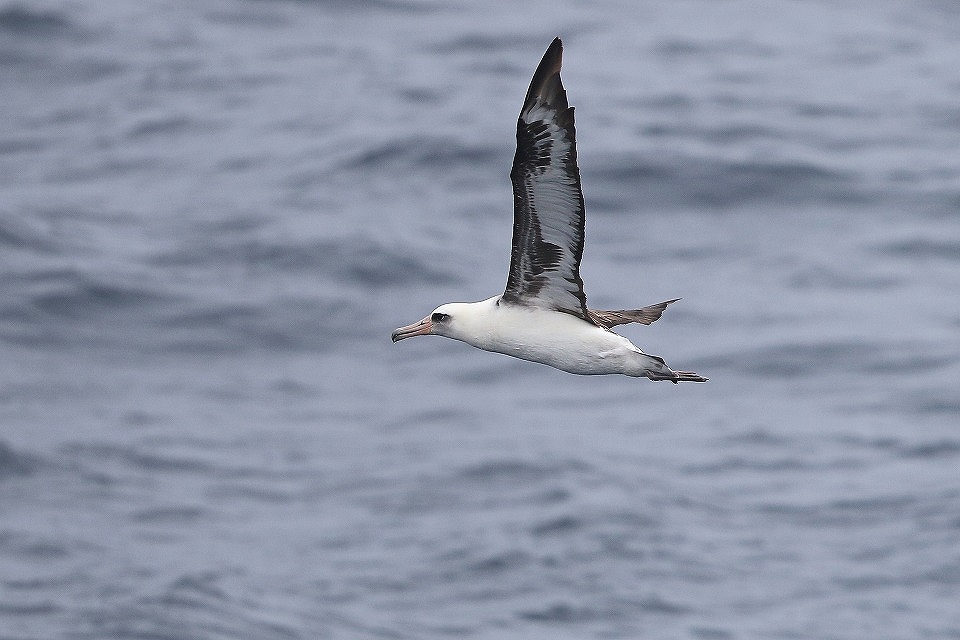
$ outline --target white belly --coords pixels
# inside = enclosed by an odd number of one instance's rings
[[[482,349],[548,365],[572,373],[586,375],[616,374],[641,375],[644,368],[638,355],[643,354],[628,339],[568,314],[532,308],[502,305],[496,308],[484,333],[466,341]]]

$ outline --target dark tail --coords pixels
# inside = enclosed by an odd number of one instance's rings
[[[685,382],[705,382],[709,379],[694,372],[686,371],[676,371],[677,377],[672,380],[674,383]]]
[[[591,320],[599,326],[608,329],[618,325],[630,323],[637,323],[648,325],[659,319],[668,305],[680,299],[673,299],[634,310],[612,310],[606,311],[592,310],[588,311]]]
[[[640,352],[638,355],[644,364],[642,371],[639,375],[644,376],[653,381],[670,381],[675,383],[684,382],[706,382],[708,379],[694,372],[688,371],[675,371],[668,367],[661,357]]]
[[[694,372],[686,371],[674,371],[668,369],[669,373],[657,371],[648,370],[646,376],[650,379],[656,381],[670,381],[676,384],[680,382],[705,382],[709,379]]]

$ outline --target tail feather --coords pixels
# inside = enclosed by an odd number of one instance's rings
[[[709,379],[694,372],[688,371],[676,371],[677,377],[672,381],[675,383],[687,381],[692,382],[705,382]]]
[[[675,371],[668,367],[660,357],[647,354],[643,354],[647,359],[648,364],[643,370],[641,374],[651,380],[656,381],[670,381],[674,383],[685,382],[705,382],[709,379],[691,371]]]
[[[648,325],[659,319],[668,305],[680,299],[674,299],[633,310],[588,310],[589,318],[597,325],[607,329],[623,324],[632,323],[637,323]]]
[[[670,370],[669,374],[657,371],[648,371],[645,376],[654,381],[670,381],[674,383],[685,382],[705,382],[709,379],[694,372],[688,371],[676,371]]]

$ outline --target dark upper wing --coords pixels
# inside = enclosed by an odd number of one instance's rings
[[[592,310],[588,311],[591,321],[600,326],[609,329],[620,324],[637,323],[648,325],[659,319],[668,305],[680,299],[673,299],[639,309],[631,310],[616,310],[608,311]]]
[[[511,174],[514,193],[514,224],[510,270],[503,300],[512,303],[549,308],[572,314],[592,323],[588,312],[579,269],[584,240],[584,206],[576,157],[574,111],[568,104],[560,78],[562,43],[557,37],[548,48],[533,77],[518,121],[517,149]]]

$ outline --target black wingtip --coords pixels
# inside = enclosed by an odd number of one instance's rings
[[[529,104],[534,97],[541,96],[551,103],[558,98],[562,88],[559,79],[562,62],[563,45],[560,37],[556,37],[547,49],[532,78],[525,100],[525,104]],[[551,78],[557,77],[556,83],[551,83]]]

